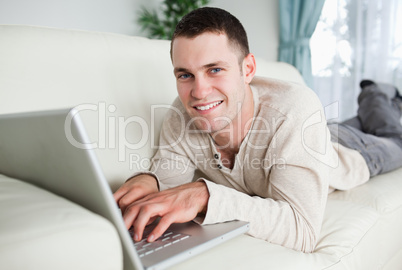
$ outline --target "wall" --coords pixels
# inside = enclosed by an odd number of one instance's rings
[[[150,9],[154,8],[160,4],[163,0],[42,0],[0,0],[0,24],[24,24],[73,29],[120,33],[123,34],[144,36],[144,34],[136,23],[139,11],[144,7]],[[274,61],[277,59],[277,49],[279,41],[278,20],[278,0],[252,0],[244,1],[222,0],[212,0],[210,5],[226,9],[238,18],[243,24],[247,31],[250,44],[251,51],[259,57]]]
[[[250,50],[257,56],[261,57],[267,60],[275,61],[277,60],[279,41],[279,7],[278,0],[250,0],[244,1],[222,0],[212,0],[211,6],[219,7],[225,9],[230,12],[240,20],[245,28],[249,39]]]

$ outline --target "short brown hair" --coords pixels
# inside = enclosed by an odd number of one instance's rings
[[[246,31],[238,19],[228,12],[222,9],[210,7],[204,7],[192,11],[182,18],[177,25],[173,34],[171,44],[171,57],[172,55],[172,46],[175,38],[182,37],[192,38],[207,32],[210,32],[220,34],[226,34],[227,37],[230,44],[239,50],[241,59],[242,61],[249,53],[249,46]]]

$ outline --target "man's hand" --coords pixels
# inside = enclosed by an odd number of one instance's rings
[[[134,241],[141,241],[145,226],[153,222],[156,218],[161,217],[159,222],[149,236],[147,240],[152,242],[161,236],[168,228],[173,223],[181,223],[193,220],[199,213],[205,213],[209,197],[209,192],[204,182],[194,182],[159,192],[150,194],[141,199],[132,202],[131,204],[124,207],[123,216],[127,228],[134,227]]]
[[[159,191],[157,181],[153,176],[145,174],[141,174],[126,181],[113,195],[115,200],[123,213],[124,213],[127,207],[134,202],[145,197],[145,196]]]

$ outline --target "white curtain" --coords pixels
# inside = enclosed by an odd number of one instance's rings
[[[313,88],[320,98],[327,112],[327,118],[340,121],[355,116],[357,108],[357,97],[360,91],[359,83],[363,79],[369,79],[380,82],[390,83],[396,86],[402,91],[402,0],[326,0],[320,20],[310,42],[312,57],[312,69],[314,81]]]

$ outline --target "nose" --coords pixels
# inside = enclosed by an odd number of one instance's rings
[[[201,100],[208,96],[211,91],[212,91],[212,87],[211,85],[206,78],[202,77],[195,77],[193,88],[191,92],[192,97],[197,98],[195,99]]]

